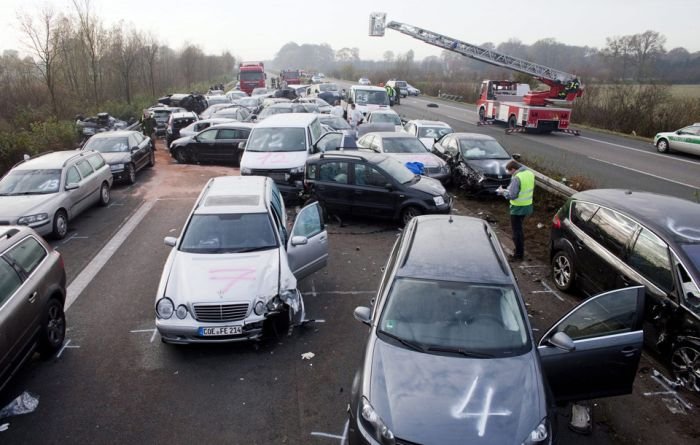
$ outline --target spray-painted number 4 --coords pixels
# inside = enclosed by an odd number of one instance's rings
[[[498,411],[491,411],[491,403],[494,391],[492,387],[487,387],[486,392],[485,399],[483,399],[481,410],[473,410],[473,412],[468,412],[467,409],[472,401],[478,383],[479,377],[477,376],[474,380],[462,402],[454,407],[451,414],[457,419],[477,418],[477,426],[479,438],[484,436],[489,416],[510,416],[512,412],[508,410]],[[479,404],[476,399],[474,405]]]

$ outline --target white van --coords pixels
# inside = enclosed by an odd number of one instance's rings
[[[303,191],[303,182],[306,159],[313,151],[313,143],[317,141],[323,133],[321,125],[316,114],[304,113],[281,113],[269,117],[256,125],[251,132],[248,140],[244,143],[245,151],[240,162],[240,169],[241,175],[252,175],[267,176],[273,179],[283,195],[285,199],[297,199]]]
[[[350,103],[356,103],[356,110],[358,108],[366,118],[368,113],[377,110],[386,110],[390,109],[389,98],[384,88],[375,86],[353,85],[347,92],[344,100],[342,106],[345,112],[349,112],[350,108]]]

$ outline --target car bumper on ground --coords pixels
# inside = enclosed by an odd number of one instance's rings
[[[194,321],[189,317],[185,320],[174,319],[172,318],[167,320],[156,318],[156,327],[163,341],[167,343],[178,344],[211,343],[227,343],[254,340],[258,340],[262,337],[263,329],[264,317],[250,317],[243,321],[214,323],[202,323]],[[208,336],[200,335],[200,328],[210,328],[231,327],[234,326],[241,326],[241,334],[213,336]]]

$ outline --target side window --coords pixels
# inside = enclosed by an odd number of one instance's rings
[[[236,137],[236,130],[234,129],[222,129],[218,131],[216,138],[217,139],[235,139]]]
[[[208,142],[213,142],[216,138],[217,130],[215,129],[211,129],[200,133],[197,137],[199,141]]]
[[[626,255],[626,249],[628,245],[638,228],[638,225],[630,219],[614,211],[604,208],[600,208],[591,219],[591,223],[593,223],[597,231],[597,235],[595,238],[611,252],[619,258],[624,259]]]
[[[355,183],[358,185],[362,185],[380,187],[384,188],[386,184],[391,182],[385,175],[376,169],[368,165],[367,164],[355,164]]]
[[[6,302],[22,284],[20,277],[11,265],[0,256],[0,306]]]
[[[322,181],[339,183],[346,184],[348,183],[348,162],[342,162],[332,161],[321,164],[319,171],[319,180]]]
[[[697,315],[700,316],[700,290],[697,285],[692,279],[684,266],[678,261],[676,261],[676,265],[679,275],[682,291],[681,300],[684,305]]]
[[[73,166],[69,168],[69,169],[66,176],[66,185],[71,184],[78,184],[81,180],[80,174],[75,166]]]
[[[315,179],[317,178],[317,174],[318,168],[317,164],[307,164],[305,172],[306,172],[306,178],[311,179]]]
[[[320,209],[318,205],[312,205],[314,206],[304,208],[299,214],[293,228],[292,236],[303,236],[310,238],[318,234],[323,231],[323,224],[320,213]]]
[[[628,257],[628,264],[648,280],[667,292],[673,289],[673,283],[668,246],[658,236],[643,228],[640,232],[638,237]]]
[[[31,274],[43,259],[47,256],[47,252],[37,240],[31,237],[28,237],[20,242],[4,255],[9,258],[20,267],[27,275]]]
[[[316,141],[320,138],[323,133],[321,126],[317,118],[310,125],[311,139],[312,143]]]
[[[100,155],[92,155],[94,156],[89,156],[87,159],[88,161],[94,169],[96,171],[102,168],[105,164],[104,158]]]
[[[630,288],[623,291],[616,291],[595,296],[583,303],[559,322],[555,328],[555,332],[564,332],[574,340],[596,337],[633,331],[638,318],[637,309],[637,288]]]
[[[246,129],[241,129],[243,130],[239,130],[239,138],[243,139],[247,139],[248,138],[250,134],[250,130]]]
[[[81,160],[76,164],[78,169],[79,170],[82,177],[85,178],[89,177],[93,173],[93,169],[91,165],[85,160]]]
[[[577,201],[575,201],[572,205],[570,217],[572,222],[577,226],[588,233],[593,229],[587,228],[587,226],[589,221],[598,208],[598,206],[588,203]]]

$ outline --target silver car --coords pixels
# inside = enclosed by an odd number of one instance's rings
[[[27,225],[42,235],[51,235],[58,239],[64,238],[68,231],[68,223],[79,214],[96,203],[105,206],[109,204],[113,177],[109,166],[99,152],[90,151],[69,150],[43,154],[16,164],[0,181],[0,225]]]
[[[66,323],[64,311],[64,305],[66,294],[66,275],[60,253],[52,248],[33,230],[24,226],[0,226],[0,333],[0,390],[27,359],[31,357],[33,351],[37,350],[45,357],[50,356],[62,346],[65,337]]]
[[[259,176],[225,176],[211,179],[200,194],[179,238],[167,237],[164,243],[172,248],[163,270],[155,300],[156,325],[163,342],[177,344],[230,342],[260,339],[264,333],[286,333],[291,326],[300,324],[305,316],[303,300],[296,281],[326,266],[328,254],[327,235],[318,203],[308,205],[300,211],[291,230],[287,231],[285,206],[280,192],[271,178]]]

